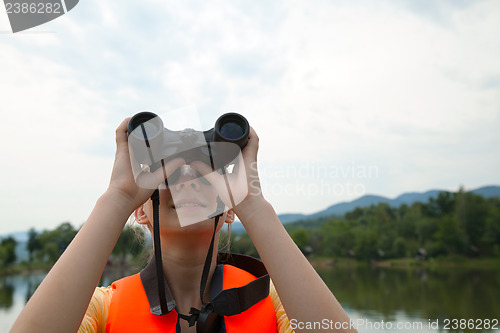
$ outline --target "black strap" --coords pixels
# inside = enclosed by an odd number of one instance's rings
[[[200,298],[203,305],[204,303],[203,298],[204,290],[205,290],[211,265],[211,264],[213,253],[214,242],[216,231],[219,221],[221,215],[217,215],[215,218],[214,223],[214,228],[213,233],[208,252],[206,258],[203,270],[200,286]]]
[[[159,297],[159,309],[154,309],[154,311],[159,313],[164,314],[169,312],[165,295],[165,288],[162,259],[161,248],[160,232],[159,227],[159,206],[160,202],[159,195],[159,191],[160,190],[156,189],[151,197],[153,204],[153,224],[154,246],[155,259],[156,269],[156,273],[158,289]]]
[[[198,309],[191,307],[190,311],[190,315],[186,315],[179,313],[178,314],[179,318],[180,318],[187,321],[189,323],[189,327],[191,327],[195,325],[199,316],[200,312]]]
[[[261,260],[247,255],[231,253],[219,252],[217,260],[218,264],[228,264],[249,272],[257,278],[268,274],[267,270]]]
[[[238,314],[247,310],[251,307],[267,297],[269,294],[270,279],[264,264],[259,260],[249,256],[236,254],[220,253],[218,256],[218,263],[223,264],[229,264],[244,270],[258,278],[244,286],[237,288],[232,288],[221,291],[212,301],[214,310],[217,314],[225,316],[230,316]]]

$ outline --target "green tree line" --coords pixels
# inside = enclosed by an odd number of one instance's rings
[[[50,266],[54,264],[74,238],[78,231],[70,222],[64,222],[52,230],[46,230],[39,232],[33,228],[29,230],[26,245],[26,250],[28,254],[28,258],[26,264],[37,267]],[[132,260],[134,262],[147,260],[149,252],[148,247],[144,245],[146,241],[145,235],[142,228],[138,227],[131,227],[127,225],[123,230],[115,246],[110,258],[110,262],[121,264],[125,264]],[[0,263],[4,269],[13,267],[19,264],[15,249],[18,242],[12,237],[6,237],[0,240]]]
[[[340,218],[331,218],[310,228],[306,227],[307,223],[298,223],[299,227],[289,226],[290,235],[302,250],[309,248],[315,254],[332,257],[353,257],[360,260],[376,260],[394,258],[434,257],[455,255],[471,257],[500,257],[500,201],[497,197],[487,198],[461,190],[455,193],[444,192],[424,203],[416,202],[409,206],[404,204],[396,208],[384,203],[363,208],[357,208]]]
[[[396,208],[384,203],[363,208],[357,208],[341,217],[323,217],[317,220],[301,221],[285,225],[295,243],[304,253],[319,256],[341,258],[354,258],[360,260],[377,260],[395,258],[413,258],[417,255],[428,257],[455,255],[471,257],[500,257],[500,198],[487,198],[461,190],[455,193],[444,192],[424,203],[416,202],[411,205],[402,205]],[[52,265],[60,257],[78,231],[68,222],[64,222],[54,229],[38,232],[33,229],[29,231],[26,249],[29,255],[28,264]],[[123,264],[133,262],[140,265],[144,264],[151,255],[150,233],[141,228],[127,225],[122,232],[110,259],[112,263]],[[4,268],[14,265],[16,261],[16,240],[11,237],[0,239],[0,262]],[[231,233],[230,251],[254,256],[258,254],[248,235]],[[219,248],[228,251],[227,232],[223,230]]]

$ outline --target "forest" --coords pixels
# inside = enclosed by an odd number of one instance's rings
[[[308,257],[337,258],[351,258],[360,261],[373,261],[400,258],[416,258],[420,260],[450,256],[460,257],[466,259],[494,257],[500,257],[500,199],[496,197],[486,198],[461,189],[457,192],[440,192],[438,196],[427,201],[393,207],[383,203],[363,208],[357,208],[341,216],[334,216],[313,220],[307,220],[286,224],[285,227],[296,244]],[[29,231],[26,246],[28,259],[20,263],[16,255],[16,240],[11,237],[5,237],[0,240],[0,264],[4,269],[18,266],[39,267],[50,267],[64,251],[78,231],[68,222],[64,222],[54,229],[38,232],[33,229]],[[126,224],[109,260],[109,264],[131,264],[143,266],[151,256],[151,237],[147,229]],[[237,234],[223,229],[219,244],[220,250],[259,256],[247,233]]]
[[[291,236],[302,250],[310,246],[314,253],[334,257],[353,257],[360,260],[374,260],[388,258],[412,258],[417,256],[422,259],[442,256],[457,255],[471,258],[500,256],[500,200],[495,197],[486,199],[479,195],[461,190],[455,193],[440,192],[438,196],[425,203],[416,202],[409,206],[404,204],[396,208],[391,207],[387,204],[380,204],[364,208],[357,208],[340,218],[331,218],[316,224],[299,223],[287,227]]]

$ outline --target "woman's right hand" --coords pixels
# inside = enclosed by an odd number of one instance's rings
[[[165,176],[171,175],[176,169],[185,164],[185,161],[181,158],[174,159],[166,163],[164,168],[160,168],[152,173],[143,172],[137,177],[141,184],[147,184],[147,188],[138,186],[135,180],[131,164],[128,140],[127,127],[130,117],[123,120],[116,131],[116,145],[117,145],[114,163],[110,183],[108,187],[107,192],[112,194],[119,202],[122,205],[131,212],[142,204],[151,196],[155,189],[165,180]]]

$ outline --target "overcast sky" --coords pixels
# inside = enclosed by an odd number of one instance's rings
[[[500,184],[500,1],[445,1],[225,1],[134,1],[82,0],[71,12],[53,21],[22,33],[12,34],[4,9],[0,14],[0,146],[1,212],[0,234],[22,230],[52,228],[67,220],[80,227],[107,186],[113,161],[115,129],[123,119],[145,109],[159,113],[188,107],[197,109],[203,129],[211,128],[218,115],[231,110],[245,115],[260,137],[259,164],[264,194],[279,213],[313,213],[335,203],[370,194],[392,197],[411,191],[473,189],[485,185]]]

